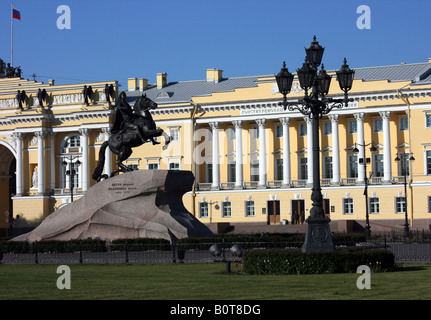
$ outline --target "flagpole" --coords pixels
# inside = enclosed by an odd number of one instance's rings
[[[13,68],[13,2],[11,2],[11,9],[10,13],[11,17],[11,65]]]

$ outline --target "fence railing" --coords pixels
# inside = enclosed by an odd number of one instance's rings
[[[192,263],[203,263],[233,261],[241,261],[242,252],[252,249],[277,248],[301,248],[304,242],[243,242],[227,243],[198,243],[171,245],[162,244],[158,245],[154,244],[148,246],[140,244],[130,244],[117,247],[113,246],[100,250],[90,246],[83,245],[76,251],[53,252],[36,246],[29,251],[24,252],[16,251],[8,251],[0,252],[0,263],[7,264],[77,264],[81,263],[92,264],[119,264],[123,263],[140,264]],[[337,245],[337,247],[350,247],[383,248],[394,253],[396,262],[431,262],[431,242],[406,242],[394,241],[386,239],[386,241],[378,241],[352,244],[346,243]]]

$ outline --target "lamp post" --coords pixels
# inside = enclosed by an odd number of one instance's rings
[[[405,215],[404,234],[404,238],[408,238],[409,236],[409,227],[407,209],[407,158],[407,153],[403,152],[402,155],[402,159],[401,159],[397,156],[395,159],[396,162],[400,163],[401,160],[402,162],[402,167],[401,167],[404,178],[404,185]],[[409,158],[409,162],[415,160],[415,159],[412,154]],[[409,169],[409,173],[410,175],[410,171]]]
[[[366,175],[367,169],[366,170],[367,164],[371,162],[370,158],[361,158],[359,159],[358,160],[359,164],[363,164],[364,168],[365,175],[364,180],[365,187],[364,192],[365,199],[366,213],[365,235],[365,236],[368,240],[371,236],[371,229],[369,221],[369,211],[368,194],[368,190],[369,180],[372,176],[372,172],[369,178]],[[365,156],[365,147],[372,145],[370,149],[371,153],[377,151],[377,149],[372,142],[368,144],[357,144],[361,147],[363,147],[363,153]],[[359,149],[355,146],[355,148],[351,151],[356,154],[360,153],[359,152]]]
[[[304,97],[295,102],[288,102],[286,96],[290,92],[294,77],[288,70],[284,61],[281,71],[276,75],[276,79],[279,91],[283,96],[283,101],[278,104],[291,111],[296,110],[312,119],[313,157],[313,183],[311,199],[312,201],[312,207],[310,211],[310,217],[306,220],[307,224],[306,238],[302,247],[302,252],[318,251],[334,251],[334,246],[331,238],[329,225],[330,219],[325,217],[323,207],[323,200],[320,183],[319,134],[319,120],[323,115],[327,114],[335,107],[340,108],[347,105],[353,99],[349,99],[347,93],[352,87],[354,75],[354,70],[351,70],[347,64],[346,58],[340,70],[336,71],[336,75],[341,89],[344,93],[344,99],[336,99],[327,97],[332,77],[326,73],[322,61],[324,49],[318,42],[315,36],[310,46],[305,49],[306,53],[306,58],[302,67],[297,70],[298,79],[301,87],[305,92]],[[321,69],[318,73],[318,67],[321,65]]]
[[[73,202],[73,196],[74,182],[74,178],[77,173],[76,172],[73,165],[75,164],[78,168],[80,166],[81,162],[79,161],[79,156],[69,155],[64,156],[65,159],[62,164],[66,170],[68,165],[69,165],[69,169],[67,170],[66,171],[66,175],[70,177],[70,188],[71,198],[71,202]],[[78,159],[78,160],[74,161],[76,159]],[[66,161],[67,158],[68,161]]]

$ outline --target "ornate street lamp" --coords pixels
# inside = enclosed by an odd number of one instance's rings
[[[371,228],[369,220],[369,211],[368,194],[368,190],[369,180],[372,176],[372,173],[369,178],[365,175],[364,180],[365,187],[364,192],[365,199],[366,213],[365,235],[365,236],[367,240],[371,237]],[[370,158],[361,158],[357,161],[364,166],[364,171],[366,175],[367,170],[366,168],[367,164],[371,162]],[[377,151],[377,149],[374,145],[373,143],[370,143],[365,145],[359,144],[358,145],[364,149],[363,153],[365,156],[365,147],[372,145],[370,149],[371,153]],[[356,154],[360,153],[358,149],[355,144],[355,148],[351,151]]]
[[[64,168],[67,169],[67,165],[69,164],[69,170],[66,170],[66,174],[66,175],[70,177],[70,186],[71,198],[71,202],[73,202],[73,196],[74,182],[74,178],[77,173],[76,172],[74,169],[74,164],[78,167],[80,166],[81,162],[78,160],[74,162],[75,158],[76,160],[79,156],[68,155],[63,157],[70,161],[68,162],[64,160],[62,164],[63,164]]]
[[[321,191],[320,180],[319,135],[319,120],[323,115],[327,114],[335,107],[340,108],[347,105],[352,99],[347,98],[347,92],[351,89],[354,75],[354,71],[349,68],[344,59],[344,65],[337,72],[337,77],[341,90],[345,93],[343,99],[328,98],[327,95],[329,91],[331,77],[327,74],[322,65],[322,70],[317,74],[317,69],[321,65],[324,49],[318,42],[315,36],[310,46],[305,48],[306,54],[306,59],[302,67],[296,71],[297,73],[301,88],[305,91],[304,97],[295,102],[288,102],[286,96],[290,89],[291,83],[289,74],[284,75],[283,70],[276,76],[279,91],[283,96],[283,101],[278,104],[291,111],[298,111],[302,114],[312,119],[313,154],[313,183],[311,199],[312,205],[309,218],[306,220],[307,224],[306,238],[302,248],[302,252],[317,251],[332,251],[335,249],[331,238],[329,225],[330,219],[325,216],[323,208],[323,197]]]
[[[407,164],[407,155],[404,151],[402,158],[401,160],[398,156],[394,159],[394,160],[399,163],[402,159],[402,168],[404,168],[402,171],[404,178],[404,189],[405,209],[405,215],[404,234],[404,238],[408,238],[409,236],[409,227],[407,211],[407,166],[410,164]],[[415,160],[415,159],[412,154],[409,158],[409,162]],[[409,173],[410,175],[410,171],[409,169]]]

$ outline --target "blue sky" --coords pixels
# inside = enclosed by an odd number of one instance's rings
[[[205,79],[205,70],[209,68],[221,68],[225,77],[235,77],[274,74],[278,72],[284,59],[290,71],[294,71],[301,66],[304,60],[304,47],[309,45],[314,34],[326,49],[323,60],[327,69],[338,69],[346,56],[351,67],[358,67],[423,62],[431,56],[430,21],[431,1],[427,0],[293,0],[123,0],[119,1],[105,0],[15,0],[14,5],[21,11],[22,21],[14,20],[14,66],[21,66],[25,78],[32,79],[31,75],[35,72],[38,81],[56,80],[56,84],[116,80],[125,85],[129,77],[147,78],[153,84],[159,71],[168,73],[168,81],[184,81]],[[11,1],[0,0],[0,59],[10,62],[11,14]],[[57,8],[62,4],[71,8],[71,30],[61,30],[57,28]],[[356,21],[361,15],[356,12],[359,5],[366,5],[370,8],[371,29],[358,30]]]

